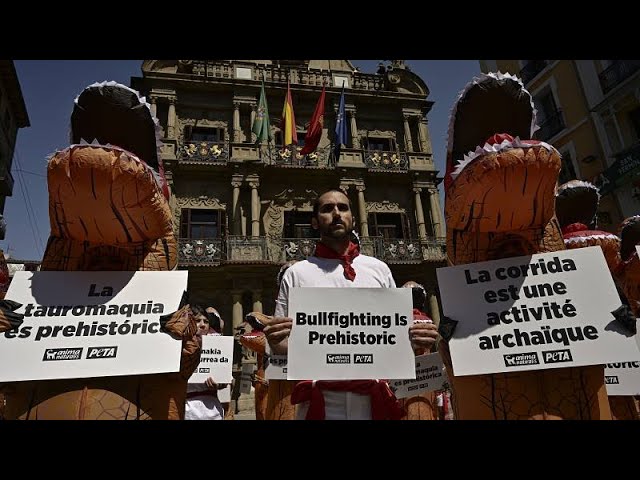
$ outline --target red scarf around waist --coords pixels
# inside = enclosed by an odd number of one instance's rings
[[[373,420],[400,420],[404,413],[400,404],[386,382],[377,380],[353,380],[351,381],[301,381],[295,386],[291,396],[292,405],[308,401],[310,402],[306,420],[325,420],[325,404],[322,390],[345,391],[371,396],[371,415]]]
[[[352,242],[349,243],[349,247],[344,255],[340,255],[332,249],[320,242],[318,242],[315,251],[315,256],[320,258],[339,259],[344,269],[344,274],[347,279],[351,281],[354,281],[356,273],[352,266],[353,260],[360,254],[360,250],[359,246]]]

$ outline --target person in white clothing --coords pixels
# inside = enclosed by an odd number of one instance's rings
[[[212,377],[208,377],[204,383],[188,383],[187,388],[187,397],[185,405],[185,420],[224,420],[224,410],[223,406],[219,400],[217,393],[219,389],[228,387],[227,385],[217,384]],[[224,323],[217,311],[210,306],[205,310],[201,305],[192,305],[191,309],[198,323],[198,328],[197,335],[201,337],[205,335],[220,335],[223,329]]]
[[[290,287],[334,287],[338,288],[371,287],[395,288],[396,284],[388,266],[380,260],[360,253],[358,245],[350,241],[353,225],[353,218],[349,198],[340,190],[329,190],[318,197],[313,206],[312,227],[320,231],[320,238],[313,256],[290,267],[283,276],[273,319],[263,330],[273,354],[285,355],[288,350],[288,339],[292,325],[292,319],[288,317],[288,299]],[[378,381],[343,381],[339,382],[299,382],[292,396],[292,403],[299,403],[296,414],[297,419],[392,419],[401,417],[401,411],[386,382]],[[437,330],[433,324],[419,323],[408,327],[413,350],[430,349],[436,340]],[[319,398],[308,393],[315,388],[322,388],[324,403],[321,408],[311,405],[307,398]]]

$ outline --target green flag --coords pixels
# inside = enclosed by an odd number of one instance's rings
[[[263,143],[265,140],[270,141],[272,140],[270,129],[270,123],[264,85],[264,81],[263,79],[257,113],[252,128],[252,132],[256,134],[256,143]]]

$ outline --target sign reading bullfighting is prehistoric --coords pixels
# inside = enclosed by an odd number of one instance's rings
[[[46,272],[17,272],[5,297],[23,305],[15,311],[24,315],[24,322],[17,328],[0,335],[0,382],[13,381],[149,374],[179,371],[182,342],[160,331],[160,317],[177,311],[184,291],[187,287],[188,271],[156,272],[149,271],[127,272]]]
[[[404,288],[291,288],[288,309],[293,324],[288,345],[287,380],[311,379],[320,380],[399,378],[415,378],[414,354],[410,344],[408,330],[413,318],[411,290]]]
[[[610,274],[601,247],[592,247],[441,268],[437,272],[444,314],[458,323],[449,344],[455,375],[459,376],[525,370],[537,370],[640,360],[640,351],[633,336],[616,320],[612,312],[622,305]]]
[[[610,363],[605,366],[605,380],[608,396],[629,396],[640,395],[640,361],[635,361],[631,362],[626,362]]]
[[[442,389],[444,385],[448,380],[445,372],[441,355],[438,352],[415,357],[415,366],[416,374],[415,379],[409,379],[393,380],[389,381],[389,386],[397,398],[405,398],[417,395],[426,392]]]
[[[189,379],[189,383],[204,383],[211,376],[216,383],[224,384],[231,383],[232,379],[232,371],[234,340],[233,336],[213,335],[204,335],[202,338],[202,345],[200,362],[196,370]]]

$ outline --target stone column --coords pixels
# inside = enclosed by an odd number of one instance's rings
[[[233,142],[240,142],[240,106],[240,102],[234,102],[233,123]]]
[[[432,319],[436,326],[438,326],[440,322],[440,315],[438,303],[437,298],[434,292],[429,292],[428,295],[429,299],[430,315]]]
[[[176,119],[175,103],[176,101],[175,97],[171,97],[173,98],[169,98],[168,118],[167,129],[167,138],[172,139],[176,139],[176,133],[175,129]]]
[[[244,319],[242,301],[242,290],[232,290],[232,319],[233,331],[236,332],[236,328],[240,326],[243,323]]]
[[[251,138],[251,142],[255,144],[257,138],[256,134],[252,131],[256,116],[256,112],[257,106],[256,104],[251,104],[251,120],[250,125],[251,133],[250,131]]]
[[[263,312],[262,301],[262,290],[260,289],[256,289],[252,291],[253,299],[253,311],[262,313]]]
[[[253,237],[259,237],[260,233],[259,217],[260,211],[260,204],[258,190],[260,180],[256,179],[249,182],[251,189],[251,222],[252,224],[251,233]]]
[[[433,225],[433,231],[435,236],[441,238],[445,236],[444,230],[444,226],[442,220],[437,189],[431,189],[430,192],[430,206],[431,214]]]
[[[357,126],[356,121],[356,112],[355,108],[347,112],[350,118],[350,123],[352,143],[352,149],[360,149],[360,142],[359,142]]]
[[[410,128],[409,123],[409,115],[403,115],[404,123],[405,148],[407,152],[413,152],[413,144],[412,144]]]
[[[157,106],[156,104],[157,100],[155,96],[150,96],[149,98],[150,108],[151,112],[154,117],[157,117]]]
[[[424,215],[421,196],[422,188],[414,187],[415,199],[415,205],[416,215],[418,234],[419,239],[425,240],[427,236],[427,231],[426,231]]]
[[[233,175],[231,184],[233,188],[232,207],[232,231],[233,235],[241,235],[241,215],[239,202],[240,194],[240,188],[242,183],[242,179]]]
[[[358,192],[358,207],[359,215],[360,235],[363,237],[367,237],[369,236],[367,215],[365,198],[364,195],[365,185],[356,185],[356,189]]]
[[[431,142],[428,130],[427,122],[426,118],[419,118],[418,123],[418,128],[421,152],[429,154],[432,154]]]

